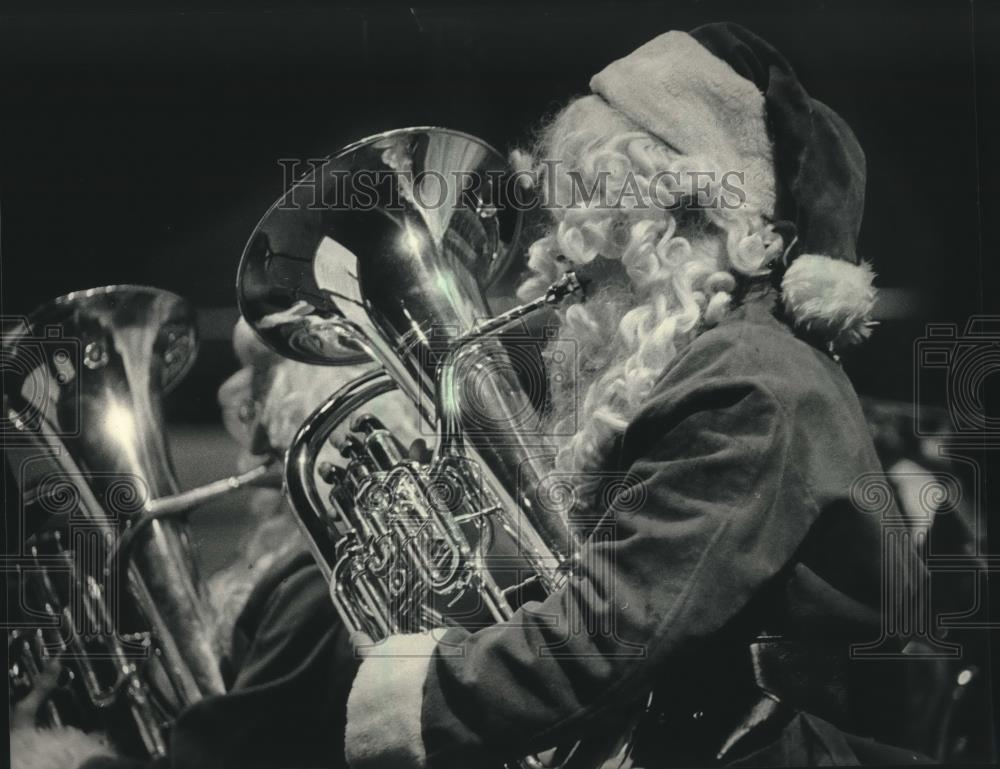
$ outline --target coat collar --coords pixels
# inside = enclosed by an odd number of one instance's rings
[[[810,333],[806,330],[794,328],[787,318],[779,290],[771,283],[770,278],[749,283],[734,301],[730,311],[720,323],[720,325],[737,322],[745,322],[769,326],[781,333],[786,333],[803,341],[839,363],[839,357],[831,350],[831,345],[818,335]]]

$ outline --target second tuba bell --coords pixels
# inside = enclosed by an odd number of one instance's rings
[[[245,485],[266,482],[266,468],[180,493],[167,447],[161,400],[190,369],[198,345],[193,310],[177,295],[151,287],[119,285],[76,292],[51,301],[4,335],[4,429],[7,463],[20,497],[20,551],[12,555],[20,577],[16,628],[8,635],[11,693],[22,693],[39,684],[43,675],[58,676],[59,685],[42,705],[42,723],[102,730],[125,755],[165,756],[169,725],[186,705],[224,691],[215,636],[216,624],[197,569],[184,513],[207,499]]]

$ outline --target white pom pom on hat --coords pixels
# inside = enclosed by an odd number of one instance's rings
[[[784,273],[781,284],[784,305],[794,325],[810,335],[815,335],[839,349],[859,343],[870,335],[870,320],[876,297],[876,290],[873,284],[875,273],[867,262],[856,265],[836,258],[814,254],[799,255]]]

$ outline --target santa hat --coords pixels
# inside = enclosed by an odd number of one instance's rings
[[[786,59],[767,43],[737,24],[707,24],[688,33],[673,31],[661,35],[605,68],[590,80],[591,90],[616,110],[681,153],[706,156],[743,175],[746,202],[774,222],[786,222],[794,234],[786,238],[789,248],[773,268],[781,272],[782,302],[793,325],[839,349],[866,338],[875,297],[871,267],[860,262],[855,249],[864,205],[865,156],[850,128],[833,110],[807,94]]]

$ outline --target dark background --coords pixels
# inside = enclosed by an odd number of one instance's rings
[[[661,31],[725,19],[742,22],[784,51],[813,95],[833,106],[853,127],[868,155],[868,203],[860,250],[876,264],[882,286],[909,289],[910,302],[890,293],[882,313],[886,320],[871,344],[847,360],[848,369],[862,393],[909,401],[913,390],[912,344],[928,320],[961,322],[985,308],[984,286],[995,285],[996,267],[984,261],[980,230],[989,232],[996,195],[990,185],[988,137],[997,135],[984,113],[984,97],[995,93],[995,57],[985,45],[996,38],[996,13],[970,2],[690,2],[515,6],[379,6],[365,10],[299,4],[280,10],[259,5],[195,10],[179,5],[152,10],[10,10],[0,17],[2,132],[0,179],[3,314],[24,314],[45,299],[76,289],[121,282],[149,283],[176,291],[205,311],[202,359],[170,406],[172,417],[186,421],[215,419],[214,388],[235,365],[226,340],[235,315],[234,276],[243,245],[259,217],[284,189],[278,158],[318,158],[363,135],[408,124],[436,124],[472,132],[505,149],[519,142],[567,98],[586,91],[589,75]]]
[[[1000,92],[1000,3],[977,0],[790,0],[747,3],[712,0],[603,4],[371,6],[362,9],[295,2],[277,9],[258,2],[187,5],[160,1],[141,12],[127,3],[93,5],[85,11],[49,1],[0,8],[0,310],[5,317],[27,313],[41,302],[69,291],[112,283],[146,283],[176,291],[199,307],[204,342],[198,364],[168,403],[171,439],[182,485],[187,488],[233,471],[236,448],[220,429],[214,391],[236,365],[228,339],[235,311],[234,277],[242,248],[258,219],[284,190],[279,158],[318,158],[363,135],[405,125],[436,124],[478,134],[503,150],[516,144],[569,97],[585,92],[592,73],[662,31],[719,20],[742,22],[786,54],[810,92],[840,112],[855,130],[869,160],[868,204],[860,251],[875,264],[889,301],[880,307],[883,323],[870,343],[844,362],[862,395],[912,403],[915,381],[913,347],[930,321],[963,324],[976,313],[999,315],[1000,192],[996,184],[1000,138],[995,95]],[[197,514],[195,540],[208,573],[231,560],[238,522],[228,507]],[[992,511],[999,451],[982,452],[980,505]],[[983,377],[984,393],[1000,379],[996,373]],[[926,396],[942,405],[943,391]]]

